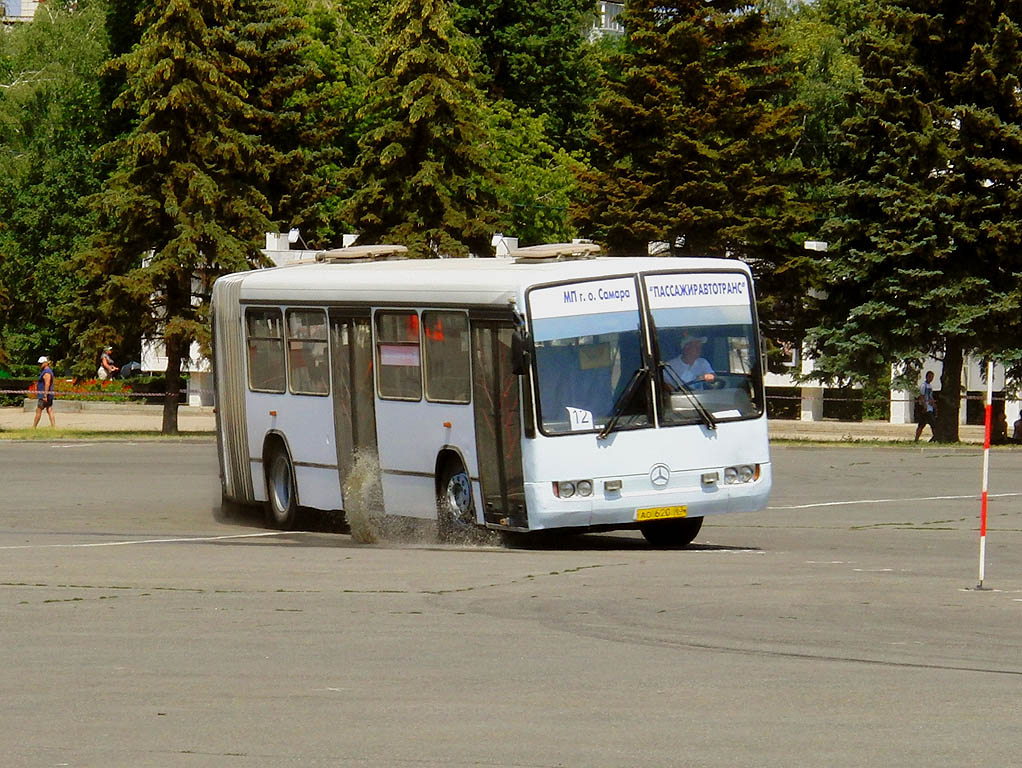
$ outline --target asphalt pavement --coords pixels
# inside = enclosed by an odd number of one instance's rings
[[[129,440],[0,441],[3,499],[0,509],[0,697],[0,765],[9,768],[64,766],[99,768],[317,768],[336,765],[364,768],[788,768],[799,765],[839,768],[997,768],[1018,764],[1019,685],[1022,669],[1018,624],[1022,601],[1022,480],[1013,451],[995,452],[990,461],[991,499],[986,590],[976,590],[981,452],[977,446],[925,447],[855,444],[780,443],[773,448],[775,487],[768,510],[709,519],[695,545],[684,551],[657,550],[631,530],[574,537],[513,551],[494,546],[441,546],[433,540],[360,543],[346,533],[264,530],[259,518],[211,515],[219,494],[214,440]]]

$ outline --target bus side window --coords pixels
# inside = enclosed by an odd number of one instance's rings
[[[431,401],[466,403],[470,401],[471,378],[470,373],[469,335],[467,314],[460,312],[423,311],[422,320],[424,340],[424,351],[426,398]]]
[[[287,317],[288,359],[291,391],[296,394],[323,395],[329,394],[329,369],[328,362],[326,313],[321,310],[288,310]]]
[[[256,391],[283,393],[285,389],[285,375],[283,326],[281,312],[277,309],[263,309],[249,308],[246,313],[246,327],[248,358],[248,381],[250,389]]]
[[[408,311],[381,311],[375,315],[378,387],[380,397],[386,399],[420,400],[422,396],[421,363],[418,314]]]

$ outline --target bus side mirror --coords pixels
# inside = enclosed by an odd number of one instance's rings
[[[516,329],[513,333],[511,339],[511,366],[512,372],[516,375],[523,375],[527,373],[530,360],[530,354],[528,350],[528,343],[527,335],[522,331]]]

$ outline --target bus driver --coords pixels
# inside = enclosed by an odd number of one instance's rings
[[[681,354],[670,360],[667,364],[683,384],[690,385],[694,384],[701,386],[714,380],[715,376],[712,366],[702,355],[702,346],[706,341],[706,337],[684,335],[681,341]]]

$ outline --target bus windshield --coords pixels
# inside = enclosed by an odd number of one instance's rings
[[[762,381],[749,281],[743,273],[678,273],[647,275],[644,280],[659,357],[657,375],[662,423],[666,425],[692,423],[705,420],[708,412],[714,421],[758,417],[763,413]]]
[[[637,376],[648,376],[643,357],[640,315],[635,278],[627,277],[595,280],[534,289],[529,294],[535,355],[539,414],[542,431],[548,435],[600,430],[616,415],[616,430],[650,425],[649,386],[629,386]]]

